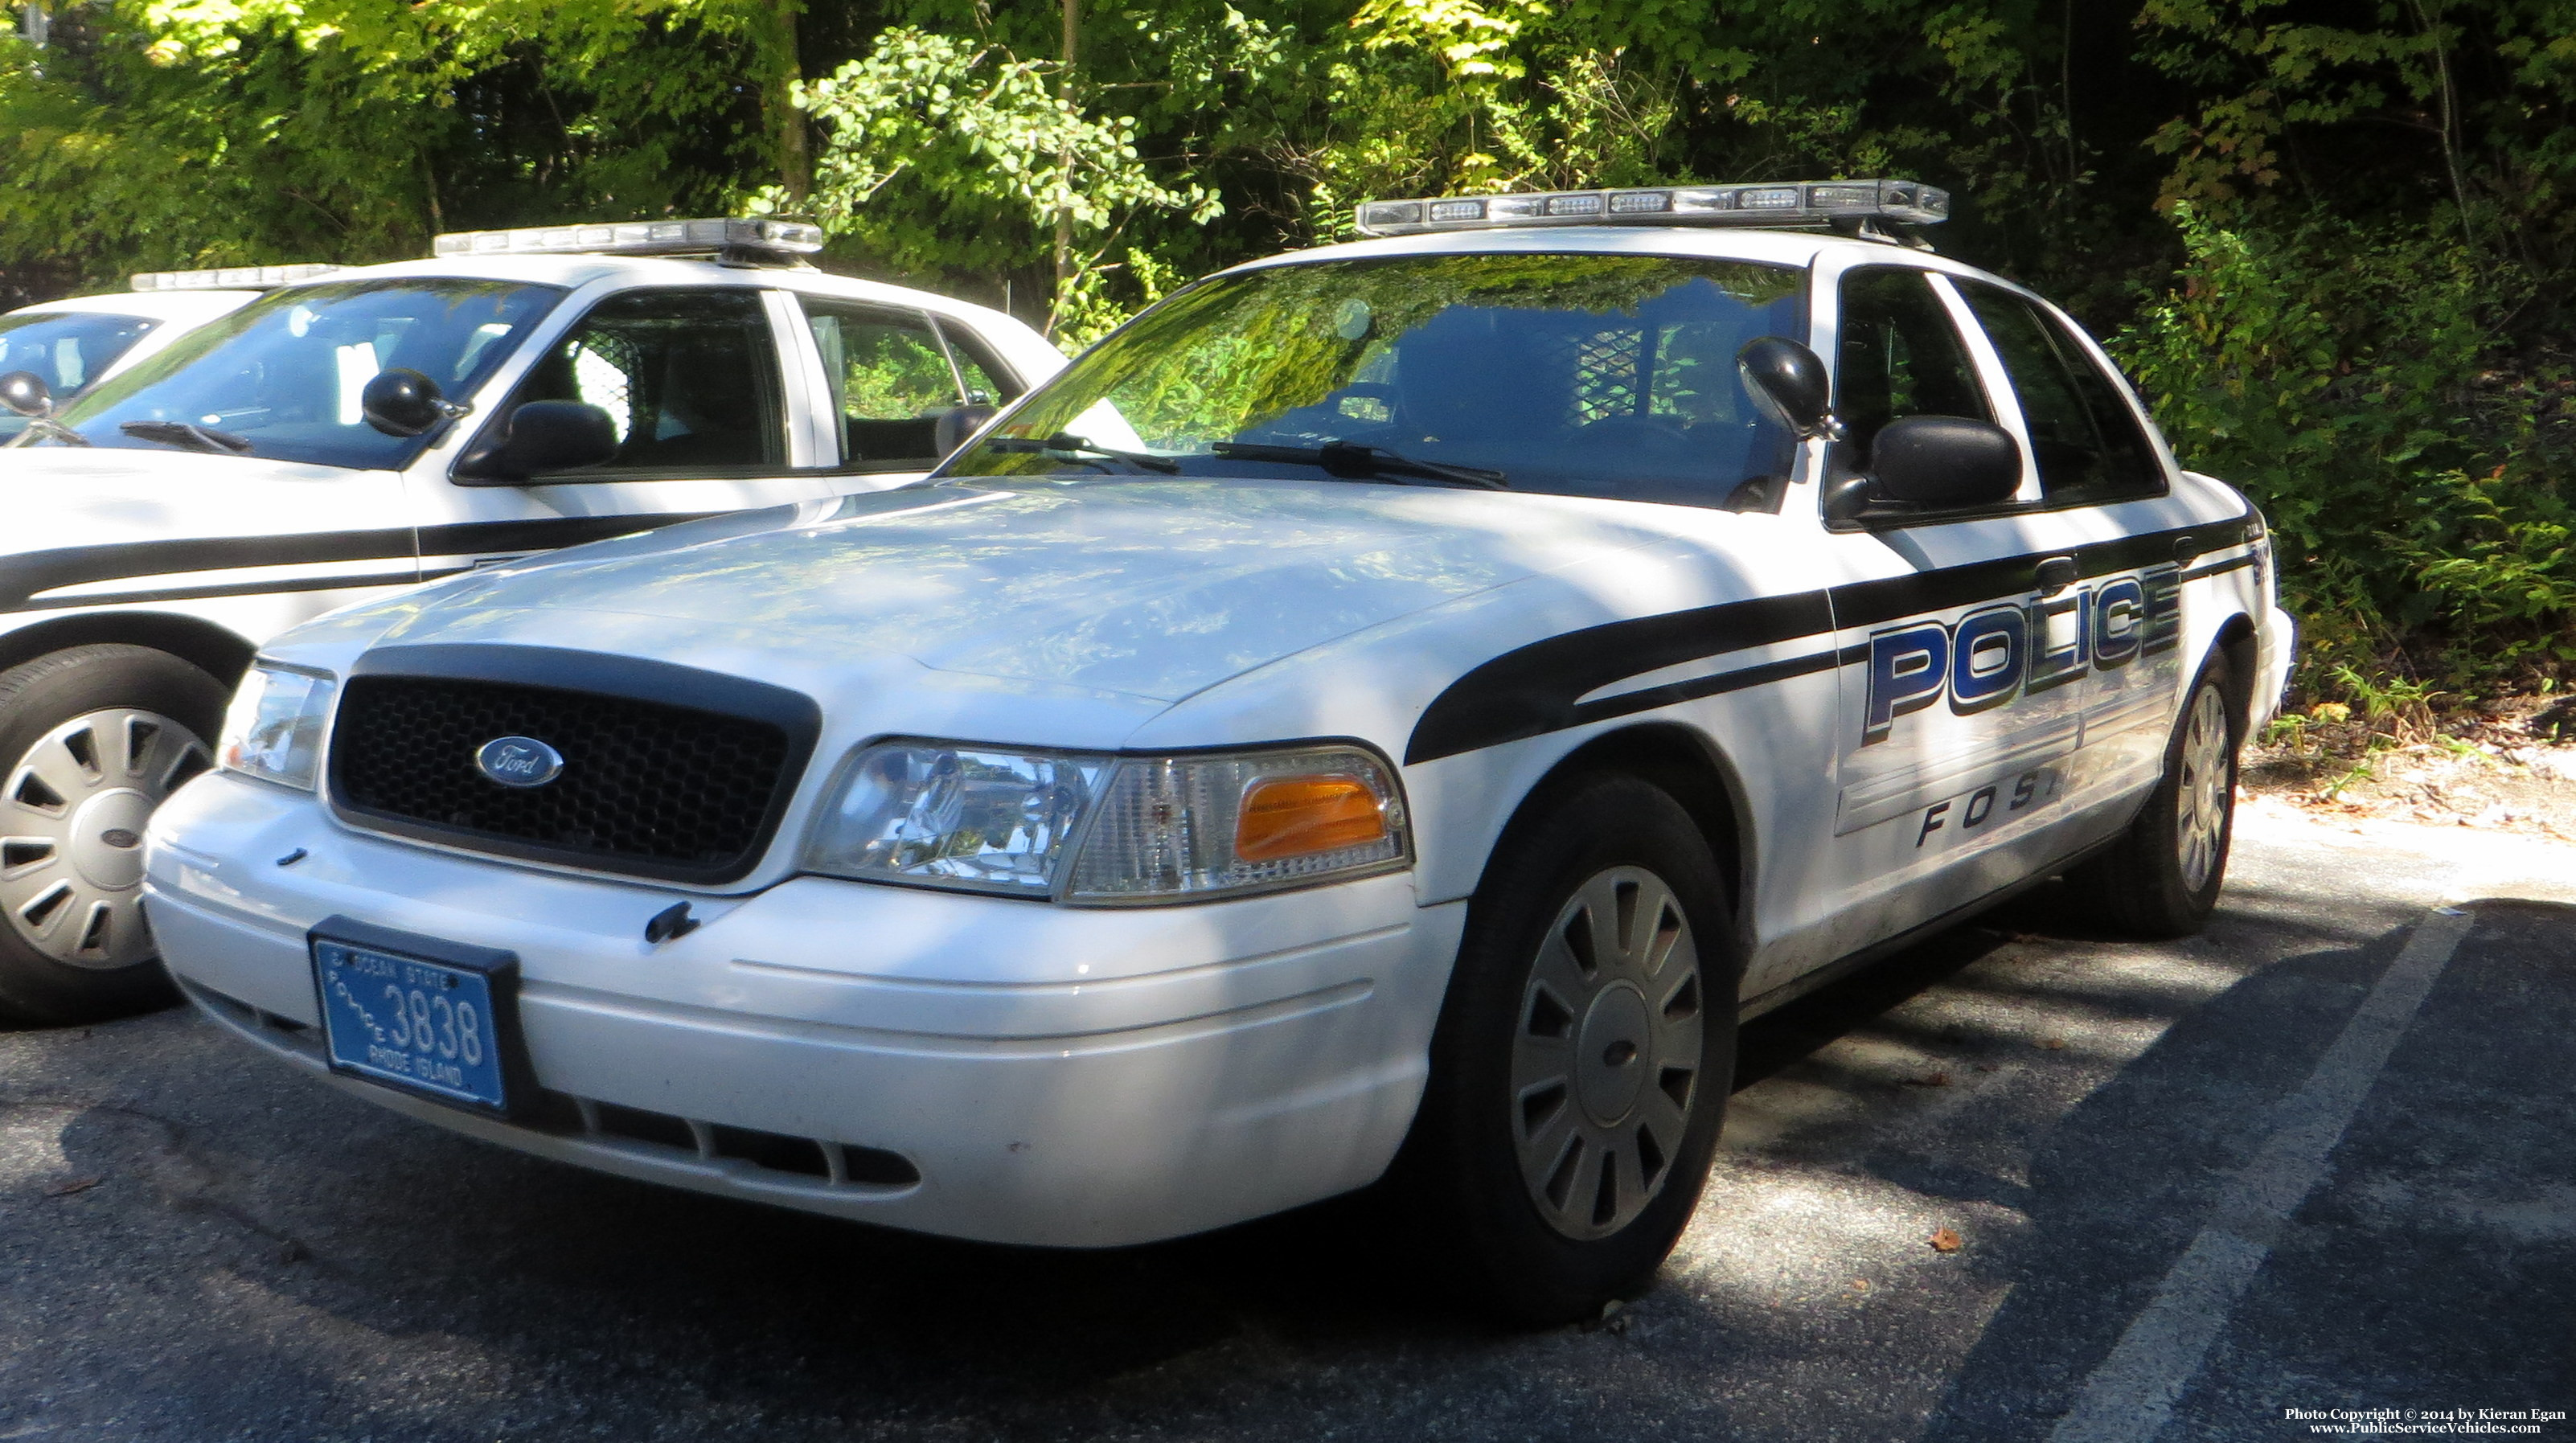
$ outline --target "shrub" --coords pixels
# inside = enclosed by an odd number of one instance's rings
[[[2303,617],[2309,641],[2305,686],[2343,696],[2396,675],[2458,690],[2498,684],[2576,662],[2576,558],[2569,541],[2576,515],[2561,477],[2576,454],[2564,368],[2511,353],[2503,324],[2535,291],[2530,281],[2433,224],[2372,230],[2325,216],[2256,231],[2232,231],[2178,205],[2188,256],[2178,287],[2149,302],[2114,342],[2188,466],[2228,479],[2252,494],[2273,523],[2288,604]]]

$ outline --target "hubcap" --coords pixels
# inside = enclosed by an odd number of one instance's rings
[[[2177,791],[2176,857],[2187,889],[2196,893],[2206,885],[2217,867],[2224,842],[2233,777],[2228,754],[2228,729],[2218,688],[2205,685],[2194,697],[2181,752],[2182,774]]]
[[[154,712],[110,707],[77,717],[50,731],[16,761],[0,794],[0,907],[18,936],[55,961],[86,968],[115,969],[146,961],[155,953],[139,907],[143,831],[153,809],[174,789],[211,765],[206,745],[182,724]]]
[[[1638,867],[1616,867],[1594,875],[1574,891],[1538,949],[1522,999],[1513,1047],[1511,1120],[1520,1169],[1536,1209],[1557,1232],[1576,1239],[1604,1238],[1626,1226],[1664,1187],[1698,1098],[1703,1013],[1697,952],[1678,900],[1657,875]]]

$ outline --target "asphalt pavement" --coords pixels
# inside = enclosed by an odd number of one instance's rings
[[[1749,1027],[1723,1155],[1692,1228],[1651,1295],[1597,1324],[1538,1333],[1505,1332],[1444,1307],[1361,1204],[1334,1203],[1201,1239],[1101,1255],[1013,1250],[925,1239],[602,1178],[474,1144],[323,1089],[178,1011],[95,1028],[0,1033],[0,1440],[993,1439],[1711,1439],[2094,1443],[2301,1438],[2375,1412],[2415,1434],[2576,1438],[2576,850],[2462,829],[2328,825],[2264,804],[2247,810],[2223,911],[2201,938],[2140,946],[2093,932],[2083,899],[2055,886]]]

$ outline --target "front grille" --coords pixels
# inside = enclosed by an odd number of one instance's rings
[[[330,767],[334,803],[350,819],[383,829],[509,855],[675,880],[725,882],[749,870],[777,817],[803,747],[776,721],[629,697],[487,679],[362,673],[347,682],[334,726]],[[542,786],[508,788],[482,775],[475,758],[485,743],[506,736],[530,737],[550,744],[564,758],[560,775]]]

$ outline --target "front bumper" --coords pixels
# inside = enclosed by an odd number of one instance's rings
[[[153,819],[145,900],[168,967],[207,1014],[243,1038],[371,1101],[492,1142],[622,1175],[945,1235],[1023,1244],[1112,1247],[1208,1230],[1363,1186],[1381,1174],[1411,1124],[1464,904],[1419,908],[1406,875],[1213,904],[1109,911],[801,877],[746,897],[689,896],[704,926],[659,947],[643,941],[642,922],[683,894],[647,885],[552,874],[357,833],[329,819],[311,798],[220,773],[187,786]],[[332,913],[430,937],[516,951],[522,962],[522,1027],[550,1120],[505,1123],[327,1071],[305,932]],[[766,1166],[743,1136],[817,1143],[826,1166]]]

